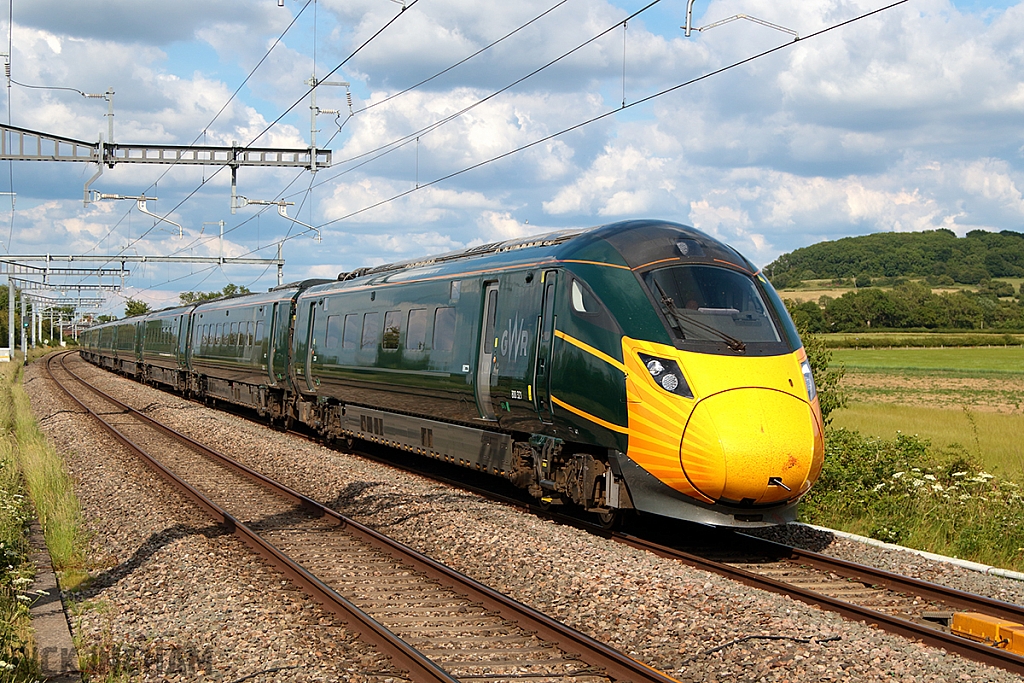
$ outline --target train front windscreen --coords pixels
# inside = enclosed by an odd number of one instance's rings
[[[710,265],[694,264],[669,266],[648,271],[643,278],[653,297],[658,301],[679,348],[706,353],[742,353],[750,355],[777,355],[791,352],[796,349],[787,328],[792,325],[786,310],[774,310],[782,304],[748,274],[728,268]]]

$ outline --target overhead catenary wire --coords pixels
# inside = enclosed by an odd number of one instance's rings
[[[355,114],[355,113],[359,113],[374,106],[380,105],[387,101],[392,100],[417,88],[456,68],[486,51],[492,48],[507,39],[521,31],[531,25],[535,23],[562,5],[569,1],[567,0],[561,0],[556,3],[543,12],[537,15],[526,22],[480,49],[474,52],[461,60],[437,73],[407,88],[396,94],[377,102],[370,105],[362,109],[352,113],[350,113],[349,118]],[[171,253],[173,254],[181,253],[186,250],[192,248],[198,244],[208,241],[197,237],[193,242],[178,249]],[[341,130],[348,121],[346,118],[346,121],[341,124],[331,137],[325,144],[325,147],[331,144],[333,140],[341,131]],[[315,175],[311,180],[311,185],[301,194],[308,195],[313,188],[318,186],[323,183],[312,185],[315,179]],[[240,228],[250,221],[252,218],[244,220],[238,225],[231,228],[226,232],[229,233],[235,230]],[[202,187],[208,181],[212,179],[223,167],[221,167],[211,175],[209,179],[204,177],[200,187]],[[282,199],[283,193],[287,191],[287,187],[290,187],[298,179],[297,177],[291,181],[281,193],[279,193],[277,199]],[[268,207],[265,207],[256,214],[256,218],[264,212],[264,211],[269,210]],[[117,228],[121,221],[119,220],[117,224],[111,229],[111,232]],[[196,193],[192,192],[186,199],[187,200]],[[361,49],[370,41],[368,41],[358,48]],[[344,61],[342,64],[330,73],[334,73],[338,68],[344,64]],[[142,235],[140,235],[139,239],[145,238],[145,233]],[[303,8],[305,11],[305,7],[309,5],[309,0],[307,0],[307,4]],[[242,86],[239,86],[239,88],[235,93],[236,95]],[[223,111],[224,107],[222,107],[221,112],[218,112],[218,116]],[[296,196],[301,193],[297,193],[289,196]],[[166,170],[165,173],[161,175],[161,179],[166,174]],[[295,226],[290,226],[288,235],[290,233],[290,229]],[[255,70],[255,69],[250,73],[250,77]],[[379,31],[374,35],[379,35],[380,31]],[[328,77],[323,78],[319,80],[324,80]],[[355,54],[355,51],[349,58]],[[302,202],[305,203],[305,197]],[[300,98],[299,102],[303,101]],[[402,10],[406,9],[404,6]],[[203,132],[205,135],[205,128]],[[400,15],[399,13],[395,18]],[[294,108],[295,104],[291,107]],[[344,60],[348,62],[348,59]],[[180,202],[178,206],[181,206]],[[174,209],[170,210],[173,212]],[[260,65],[258,64],[256,68]],[[227,106],[225,103],[225,107]],[[280,116],[278,120],[280,120]],[[299,175],[301,176],[301,172]],[[315,60],[315,53],[314,58]]]
[[[199,140],[205,136],[209,129],[241,91],[279,44],[314,0],[306,0],[305,4],[294,16],[291,21],[265,52],[263,56],[251,70],[213,117],[203,128],[188,146],[194,146]],[[177,164],[175,163],[169,165],[154,182],[149,185],[141,194],[144,194],[166,176]],[[117,229],[124,217],[121,218],[93,247],[84,253],[88,253],[98,248],[100,243]],[[174,206],[176,207],[164,215],[164,219],[181,204]],[[204,178],[201,188],[208,180]],[[145,232],[139,239],[145,236]]]
[[[681,89],[709,79],[775,53],[807,41],[889,10],[910,1],[898,0],[897,1],[811,33],[798,41],[791,41],[763,51],[666,88],[621,107],[616,108],[553,133],[516,148],[469,166],[385,199],[316,226],[321,229],[373,209],[387,204],[429,187],[505,158],[616,114],[626,109],[636,107]],[[258,250],[250,250],[246,255],[254,253]],[[291,236],[281,242],[295,237]]]
[[[809,34],[803,38],[785,43],[682,82],[622,106],[615,108],[511,150],[453,172],[426,183],[402,192],[363,208],[318,225],[320,229],[392,202],[421,190],[518,153],[624,111],[641,105],[685,87],[692,85],[806,41],[909,2],[909,0],[898,0],[888,5],[870,11]]]
[[[317,80],[317,82],[325,80],[335,73],[371,42],[379,36],[410,8],[417,4],[420,0],[413,0],[409,5],[403,6],[401,11],[386,23],[322,78]],[[312,85],[303,95],[243,147],[245,149],[249,148],[278,123],[310,94],[317,85]],[[210,177],[205,179],[194,189],[190,192],[165,214],[164,217],[168,216],[193,197],[203,187],[228,166],[222,164]],[[146,237],[156,227],[154,226],[140,235],[136,242]]]
[[[420,137],[441,127],[526,81],[570,56],[603,37],[658,4],[662,0],[653,0],[652,2],[611,25],[604,30],[528,73],[458,111],[413,132],[372,149],[336,163],[334,165],[344,164],[370,156],[368,160],[332,175],[313,187],[319,187],[405,146],[416,140]]]
[[[528,21],[457,62],[439,72],[412,85],[394,94],[367,105],[353,112],[353,114],[358,114],[386,103],[404,95],[438,78],[471,60],[533,24],[570,0],[561,0],[554,5]]]

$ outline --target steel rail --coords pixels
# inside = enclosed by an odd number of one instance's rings
[[[1014,604],[985,596],[974,594],[911,577],[903,576],[873,567],[818,553],[739,533],[747,542],[765,547],[772,552],[778,552],[782,557],[818,569],[836,572],[847,578],[897,591],[907,591],[924,598],[941,602],[949,606],[967,610],[975,610],[1010,621],[1024,623],[1024,606]]]
[[[417,569],[446,587],[464,594],[510,621],[548,641],[570,654],[576,654],[589,663],[604,670],[604,674],[618,681],[631,681],[635,683],[678,683],[676,680],[566,625],[400,543],[295,491],[161,423],[97,389],[65,367],[65,371],[89,389],[160,431],[181,441],[237,471],[258,481],[267,488],[285,495],[306,508],[334,520],[348,532],[386,550],[394,557],[410,563]],[[245,525],[231,519],[240,529]],[[197,490],[197,495],[206,500]]]
[[[615,533],[610,536],[615,540],[635,548],[645,550],[663,557],[679,560],[696,567],[722,575],[749,586],[786,595],[802,602],[838,613],[844,617],[861,620],[895,634],[918,639],[927,644],[945,649],[974,660],[1019,674],[1024,676],[1024,658],[1009,651],[969,640],[931,627],[867,608],[742,569],[696,555],[650,542],[627,534]],[[941,586],[934,585],[934,589],[943,590]]]
[[[517,506],[554,521],[581,529],[593,534],[721,575],[749,586],[789,596],[808,604],[877,626],[891,633],[905,637],[916,638],[928,644],[955,652],[967,658],[1024,675],[1024,658],[1008,651],[966,639],[944,631],[880,612],[761,575],[625,533],[612,531],[580,519],[428,472],[429,477],[505,504]],[[1024,623],[1024,607],[844,560],[738,533],[748,543],[757,543],[812,567],[832,571],[842,576],[899,592],[907,592],[954,607],[985,613],[1012,621]],[[424,475],[423,470],[412,467],[404,467],[360,449],[359,455]]]
[[[416,683],[459,683],[454,678],[362,610],[327,586],[204,495],[147,454],[142,448],[79,399],[52,371],[51,363],[59,357],[63,369],[79,383],[137,417],[141,415],[151,423],[149,418],[93,387],[66,367],[65,359],[71,352],[48,357],[45,367],[51,379],[73,400],[93,417],[121,443],[139,456],[154,471],[198,505],[213,518],[266,558],[287,576],[298,584],[316,601],[345,622],[357,632],[359,638],[374,645],[394,663],[397,668],[404,669]]]

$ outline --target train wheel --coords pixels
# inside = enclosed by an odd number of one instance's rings
[[[606,511],[595,513],[598,524],[602,529],[611,530],[617,528],[621,519],[620,510],[616,509],[610,509]]]

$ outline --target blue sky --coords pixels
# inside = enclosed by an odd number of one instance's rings
[[[1021,3],[915,0],[813,38],[809,35],[889,4],[870,0],[696,0],[694,27],[744,14],[794,30],[805,40],[743,20],[684,37],[685,0],[663,0],[621,26],[622,20],[649,3],[635,0],[525,0],[515,3],[420,0],[405,10],[390,0],[262,0],[240,3],[229,0],[98,0],[87,5],[69,0],[13,0],[10,112],[12,124],[90,141],[106,130],[105,103],[69,92],[17,85],[62,86],[93,93],[115,88],[115,140],[140,143],[249,143],[298,100],[302,101],[255,142],[255,146],[307,147],[310,134],[306,77],[323,77],[393,18],[394,22],[330,78],[349,82],[355,115],[349,118],[345,88],[320,88],[317,105],[343,114],[318,118],[318,145],[330,140],[335,166],[317,173],[245,168],[238,170],[239,193],[253,199],[292,201],[289,214],[322,230],[320,244],[272,211],[253,206],[230,212],[228,174],[214,169],[120,166],[105,173],[92,187],[107,194],[159,196],[148,208],[184,226],[182,239],[125,202],[82,203],[82,186],[95,170],[83,164],[15,163],[0,171],[0,190],[18,193],[14,212],[0,196],[0,241],[9,254],[50,253],[216,255],[221,247],[207,222],[226,221],[225,254],[271,257],[284,240],[285,278],[293,280],[566,227],[583,227],[636,217],[658,217],[690,224],[729,242],[760,264],[815,241],[884,230],[1024,230],[1024,7]],[[121,313],[126,295],[160,306],[175,303],[181,290],[220,290],[228,281],[262,290],[277,283],[273,268],[147,266],[136,267],[125,294],[111,297],[104,311]],[[549,9],[549,14],[449,73],[392,100],[393,95],[466,57]],[[636,101],[778,46],[784,49],[633,107]],[[498,96],[494,93],[609,28],[608,34]],[[441,182],[432,181],[526,145],[526,150]],[[377,159],[361,155],[410,136],[412,141]],[[233,100],[233,93],[281,34],[283,38]],[[609,112],[605,118],[537,145],[529,144]]]

